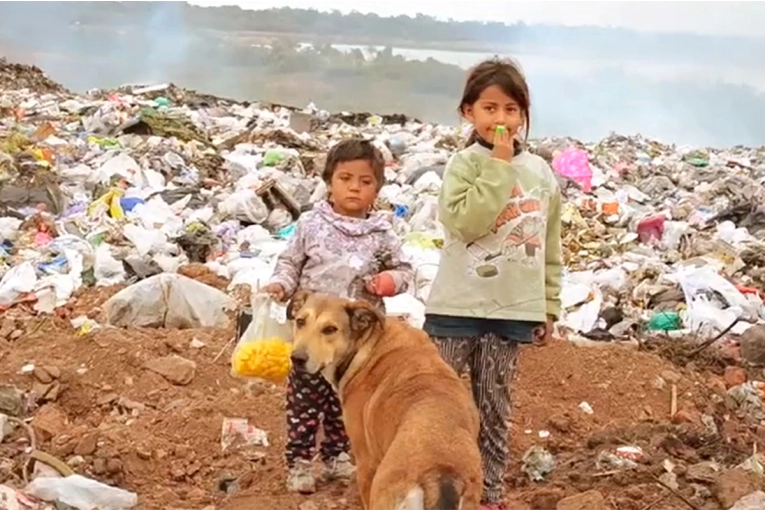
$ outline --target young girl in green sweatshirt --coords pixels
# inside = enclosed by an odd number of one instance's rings
[[[503,481],[508,461],[510,402],[509,384],[515,373],[519,345],[550,338],[553,323],[560,314],[561,242],[561,199],[559,187],[551,169],[543,159],[526,151],[523,143],[530,124],[530,102],[528,86],[520,70],[510,61],[493,59],[478,64],[469,74],[459,108],[460,113],[474,128],[466,148],[453,155],[445,169],[439,201],[439,216],[446,232],[440,265],[428,299],[424,329],[433,339],[445,359],[459,373],[469,367],[473,393],[481,418],[480,441],[484,475],[482,510],[500,510],[506,508],[503,502]]]

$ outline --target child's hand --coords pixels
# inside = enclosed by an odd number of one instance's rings
[[[280,284],[273,283],[266,286],[263,290],[264,292],[269,294],[275,301],[280,302],[284,302],[286,297],[284,288]]]
[[[554,330],[554,319],[552,316],[548,316],[546,324],[537,328],[535,331],[534,343],[539,346],[544,346],[550,344],[552,340],[552,334]]]
[[[494,146],[491,157],[505,161],[509,161],[512,159],[514,152],[513,139],[509,131],[503,126],[498,126],[495,131],[494,140]]]
[[[366,285],[366,290],[371,294],[382,297],[390,297],[396,295],[396,285],[395,280],[389,272],[385,271],[375,275]]]

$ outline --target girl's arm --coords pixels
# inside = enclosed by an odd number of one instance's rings
[[[293,237],[289,240],[285,249],[278,257],[270,283],[280,285],[284,291],[284,298],[288,300],[297,290],[303,268],[307,259],[305,248],[305,229],[302,222],[298,221]]]
[[[390,255],[388,266],[384,270],[392,276],[395,283],[395,290],[393,295],[404,293],[408,288],[414,277],[414,271],[412,266],[403,253],[402,244],[397,235],[392,231],[388,231],[385,238],[386,250]]]
[[[548,207],[548,214],[546,234],[545,261],[545,274],[546,304],[547,314],[557,320],[560,316],[561,310],[560,292],[561,288],[562,257],[561,240],[561,193],[559,187],[555,181]]]
[[[485,158],[480,167],[469,160],[467,155],[458,152],[450,160],[446,167],[439,199],[439,218],[445,228],[461,240],[468,244],[488,234],[510,197],[514,183],[514,173],[509,162],[493,158]]]

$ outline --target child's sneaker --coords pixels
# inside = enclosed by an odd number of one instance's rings
[[[355,466],[352,464],[349,455],[343,452],[339,454],[336,458],[325,463],[322,472],[322,480],[325,481],[339,480],[344,481],[348,481],[352,479],[356,470]]]
[[[302,494],[313,494],[316,490],[316,482],[312,470],[312,466],[310,462],[299,458],[295,463],[294,467],[290,468],[287,480],[287,487],[288,491],[295,492]]]

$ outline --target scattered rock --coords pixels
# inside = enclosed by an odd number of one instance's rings
[[[186,477],[186,470],[184,465],[182,461],[176,461],[178,460],[172,462],[170,475],[173,480],[178,481],[183,481]]]
[[[665,473],[660,476],[659,480],[667,486],[675,490],[679,490],[678,478],[676,474],[671,472],[669,473]]]
[[[153,372],[159,374],[172,384],[179,385],[187,385],[194,379],[197,364],[193,362],[177,355],[171,355],[148,361],[146,367]]]
[[[665,370],[661,372],[661,378],[665,381],[670,384],[675,384],[679,383],[681,379],[681,375],[671,370]]]
[[[533,493],[529,502],[532,510],[546,510],[555,508],[558,502],[563,498],[563,494],[562,490],[556,489],[551,489],[547,490],[540,490]]]
[[[59,408],[54,404],[46,404],[39,409],[35,414],[31,424],[38,439],[45,441],[49,440],[62,431],[68,423],[67,415]]]
[[[121,473],[123,470],[123,465],[121,460],[117,458],[112,458],[107,460],[105,468],[107,473],[113,475]]]
[[[558,502],[556,506],[556,510],[609,510],[604,497],[598,490],[591,490],[589,491],[568,497]]]
[[[761,365],[765,364],[765,325],[754,325],[745,331],[741,336],[739,341],[740,345],[741,357],[752,364]]]
[[[711,484],[717,479],[722,469],[720,465],[715,462],[708,461],[706,462],[701,462],[687,467],[686,478],[690,481],[707,483]]]
[[[24,396],[24,392],[14,386],[6,385],[0,385],[0,413],[18,417],[20,417],[25,414],[26,408]]]
[[[748,378],[746,370],[740,367],[734,366],[729,366],[725,368],[724,376],[724,380],[727,388],[731,388],[746,383]]]
[[[302,503],[298,506],[298,510],[319,510],[319,508],[317,504],[311,501],[306,501]]]
[[[112,392],[110,392],[100,396],[97,400],[97,406],[103,406],[110,405],[114,403],[119,400],[119,394]]]
[[[102,475],[106,474],[107,470],[106,465],[106,459],[100,458],[96,458],[93,463],[92,470],[93,474],[98,475]]]
[[[557,415],[551,417],[548,422],[550,427],[555,430],[559,432],[564,433],[570,432],[571,428],[571,421],[569,417],[561,415]]]
[[[51,402],[58,399],[61,389],[61,384],[57,381],[53,381],[52,383],[46,384],[39,382],[34,382],[32,389],[32,393],[36,396],[38,401],[45,402]]]
[[[689,410],[679,410],[672,418],[673,423],[680,424],[686,423],[689,424],[701,424],[701,417],[699,413],[695,411]]]
[[[77,443],[74,449],[74,454],[82,456],[91,455],[95,452],[97,448],[98,436],[98,432],[92,432],[83,436]]]
[[[78,456],[73,456],[69,458],[66,462],[69,466],[74,468],[82,465],[85,464],[85,460],[82,456],[76,455]]]
[[[15,320],[9,317],[5,317],[0,324],[0,339],[10,339],[11,333],[16,329]]]
[[[34,377],[40,382],[44,384],[50,384],[54,378],[42,367],[36,366],[33,371]]]
[[[760,481],[757,475],[752,472],[737,468],[722,473],[717,479],[713,487],[714,495],[723,508],[729,508],[736,504],[739,500],[760,488]]]
[[[662,390],[666,388],[667,384],[666,380],[663,378],[659,376],[657,376],[651,383],[652,387],[658,390]]]

